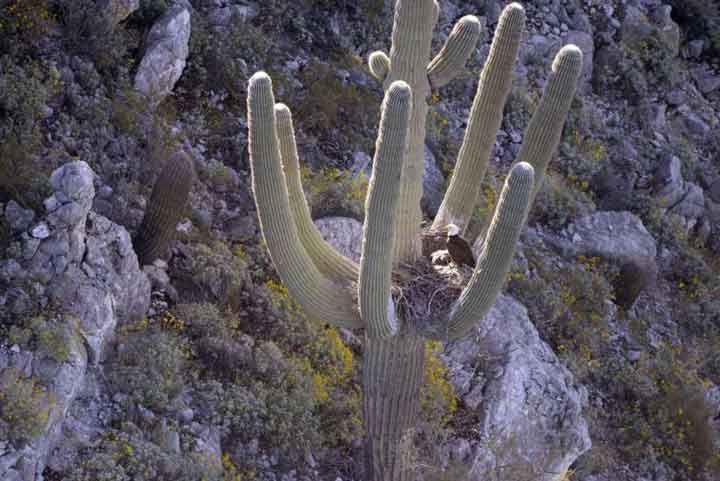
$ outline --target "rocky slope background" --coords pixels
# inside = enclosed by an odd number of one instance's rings
[[[363,479],[358,361],[363,349],[358,335],[307,320],[280,285],[260,239],[249,185],[245,101],[247,78],[260,68],[272,74],[278,98],[293,108],[308,197],[319,225],[331,241],[349,255],[357,255],[366,179],[372,156],[382,90],[364,65],[369,51],[388,48],[393,6],[391,0],[265,0],[2,0],[0,6],[0,478],[4,480],[350,481]],[[450,346],[428,343],[428,365],[416,440],[404,447],[422,479],[635,481],[720,480],[720,92],[720,4],[714,0],[527,0],[528,24],[505,117],[471,231],[481,233],[543,87],[553,54],[566,42],[579,45],[587,57],[582,83],[569,117],[558,154],[534,206],[503,295],[473,336]],[[502,3],[494,0],[442,0],[438,46],[462,14],[480,15],[488,30],[464,77],[432,95],[423,207],[429,215],[438,207],[458,149],[477,80]],[[197,176],[168,261],[140,267],[132,246],[158,172],[180,150],[192,158]]]

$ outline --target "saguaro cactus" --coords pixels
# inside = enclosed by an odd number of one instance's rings
[[[148,264],[164,256],[175,233],[176,227],[188,199],[194,177],[194,169],[191,161],[186,154],[179,152],[170,157],[166,162],[156,181],[144,215],[142,223],[133,242],[139,261],[141,265]]]
[[[431,316],[432,329],[427,329],[427,317],[410,308],[401,308],[393,298],[393,270],[429,265],[421,255],[420,202],[422,191],[423,155],[428,96],[432,88],[444,85],[459,73],[480,35],[480,22],[473,16],[461,18],[437,57],[430,61],[431,36],[439,11],[435,0],[397,0],[390,56],[378,51],[370,55],[370,71],[386,85],[366,212],[361,262],[358,266],[325,243],[312,222],[298,174],[298,161],[290,112],[286,105],[275,104],[270,77],[261,71],[250,79],[248,100],[249,136],[253,188],[262,231],[277,271],[291,293],[309,315],[339,326],[365,329],[365,351],[363,361],[363,411],[366,436],[366,472],[368,481],[408,480],[412,475],[401,453],[401,442],[408,436],[418,411],[418,396],[423,375],[425,338],[457,339],[468,333],[487,313],[503,284],[522,225],[551,155],[555,151],[582,65],[582,53],[576,46],[566,46],[557,54],[543,98],[530,124],[517,161],[506,180],[474,272],[459,296]],[[502,13],[487,63],[483,69],[454,176],[433,226],[440,228],[451,222],[464,229],[475,205],[510,85],[525,15],[522,6],[512,3]],[[403,296],[416,296],[417,306],[434,305],[428,292],[410,289]]]

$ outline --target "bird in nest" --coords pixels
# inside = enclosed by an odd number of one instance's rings
[[[453,262],[459,267],[466,265],[474,268],[476,264],[472,250],[468,242],[460,236],[461,230],[456,224],[449,224],[447,227],[447,238],[446,242],[447,250]]]

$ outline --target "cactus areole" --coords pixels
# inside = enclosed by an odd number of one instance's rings
[[[439,14],[436,0],[396,0],[391,53],[374,52],[368,62],[374,76],[384,82],[385,92],[366,207],[360,265],[346,258],[326,243],[313,223],[302,189],[291,114],[286,105],[275,103],[271,80],[263,71],[250,78],[248,101],[249,139],[253,189],[262,231],[276,270],[292,296],[311,317],[343,327],[365,329],[365,350],[363,358],[363,407],[367,481],[393,481],[413,479],[401,448],[411,434],[419,408],[418,398],[424,370],[424,343],[427,338],[450,340],[465,337],[488,312],[502,286],[531,202],[557,145],[582,66],[582,52],[573,45],[566,46],[557,54],[541,101],[528,128],[519,155],[506,180],[492,220],[484,238],[475,269],[463,285],[448,288],[452,295],[446,302],[430,299],[434,290],[402,284],[402,271],[423,272],[432,277],[433,268],[421,254],[421,200],[427,100],[432,90],[449,82],[462,71],[480,36],[480,22],[472,15],[460,19],[437,56],[431,60],[431,38]],[[453,223],[463,233],[472,213],[500,123],[525,20],[524,8],[514,2],[505,8],[500,18],[487,61],[482,71],[464,139],[446,196],[430,229],[438,231]],[[444,280],[438,273],[432,282]]]

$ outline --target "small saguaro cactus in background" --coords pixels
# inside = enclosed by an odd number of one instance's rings
[[[542,99],[530,124],[518,158],[507,179],[470,280],[440,274],[422,254],[421,199],[427,99],[432,88],[446,84],[461,71],[480,35],[480,22],[471,16],[461,18],[437,57],[430,61],[431,36],[439,14],[436,0],[397,0],[390,56],[378,51],[370,56],[370,68],[374,76],[384,81],[385,92],[366,209],[360,266],[341,255],[325,242],[312,222],[302,188],[290,109],[275,102],[270,77],[261,71],[250,79],[248,101],[249,139],[253,188],[262,231],[278,274],[294,298],[310,316],[346,328],[365,328],[365,350],[363,360],[363,407],[366,453],[366,478],[371,481],[409,480],[412,475],[401,452],[401,443],[408,438],[418,412],[419,391],[424,369],[424,343],[427,338],[450,340],[464,337],[488,312],[502,286],[527,212],[558,142],[582,65],[582,52],[575,46],[565,46],[557,55]],[[474,207],[499,125],[525,20],[524,8],[514,2],[502,12],[487,62],[482,71],[467,130],[450,186],[431,229],[441,229],[451,223],[464,230]],[[437,282],[449,282],[448,295],[437,296]]]
[[[191,160],[185,153],[179,152],[169,158],[165,163],[156,181],[141,224],[133,243],[140,265],[150,264],[156,259],[164,257],[175,234],[177,225],[182,215],[187,202],[194,178],[194,168]]]

